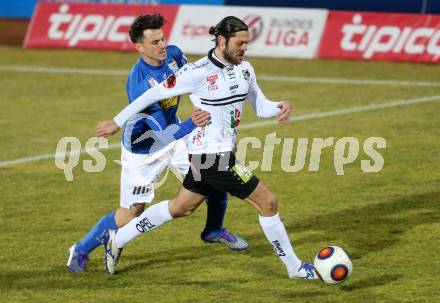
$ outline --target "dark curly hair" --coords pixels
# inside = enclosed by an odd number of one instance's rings
[[[142,42],[143,34],[144,30],[149,29],[161,29],[166,22],[163,16],[159,14],[153,14],[151,15],[141,15],[136,18],[132,24],[130,28],[129,33],[130,38],[133,43],[138,43]]]
[[[218,36],[222,36],[225,37],[226,41],[226,45],[228,44],[230,37],[234,36],[236,32],[243,31],[248,31],[248,26],[240,19],[234,16],[227,16],[219,22],[216,26],[212,26],[209,31],[209,34],[214,35],[215,39],[212,40],[216,42],[216,46],[218,46]]]

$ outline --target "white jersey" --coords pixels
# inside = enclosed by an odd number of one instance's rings
[[[207,56],[194,63],[189,63],[183,66],[176,74],[171,76],[159,85],[148,90],[129,105],[114,118],[115,123],[121,127],[134,115],[143,109],[156,102],[168,98],[188,93],[194,106],[210,112],[211,123],[204,127],[197,127],[188,137],[188,150],[190,154],[206,154],[230,151],[234,150],[237,134],[237,128],[242,117],[244,101],[248,100],[258,116],[266,118],[273,117],[279,112],[278,102],[268,101],[257,84],[255,73],[250,63],[244,60],[238,65],[231,64],[225,65],[217,58],[211,50]]]

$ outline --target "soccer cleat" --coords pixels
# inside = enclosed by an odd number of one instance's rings
[[[88,259],[88,255],[80,251],[77,251],[76,248],[77,244],[75,243],[70,247],[68,251],[68,255],[69,255],[67,263],[67,267],[70,272],[80,272],[84,271],[84,269],[87,263]]]
[[[221,243],[223,244],[230,249],[236,251],[243,251],[247,249],[248,247],[248,243],[243,239],[238,236],[235,235],[226,229],[222,229],[221,234],[217,237],[212,237],[207,234],[208,233],[202,232],[201,235],[201,240],[208,243]]]
[[[315,268],[313,264],[309,263],[302,262],[300,267],[296,273],[290,276],[291,279],[307,279],[305,280],[312,279],[318,279],[318,275]]]
[[[115,235],[116,237],[116,231],[114,230],[106,230],[103,235],[102,242],[105,251],[104,254],[104,260],[105,270],[111,274],[114,274],[116,271],[117,264],[121,253],[123,249],[121,247],[121,249],[116,246]]]

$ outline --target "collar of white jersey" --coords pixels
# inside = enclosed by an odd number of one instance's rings
[[[208,53],[208,59],[215,65],[221,69],[223,69],[226,65],[220,61],[220,59],[216,56],[214,52],[215,48],[212,48]]]

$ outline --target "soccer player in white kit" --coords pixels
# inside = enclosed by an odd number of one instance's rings
[[[190,135],[191,140],[187,141],[191,162],[191,168],[185,178],[180,191],[174,199],[160,202],[148,208],[138,217],[116,232],[110,230],[104,235],[105,259],[108,268],[115,269],[120,251],[127,242],[142,234],[136,227],[143,222],[148,222],[146,229],[150,231],[173,219],[191,214],[204,200],[212,190],[223,190],[246,201],[258,210],[260,224],[266,237],[285,266],[289,277],[295,279],[317,279],[317,274],[312,264],[303,262],[297,257],[289,240],[288,235],[277,211],[277,199],[268,187],[236,160],[233,152],[237,134],[237,127],[242,114],[244,101],[248,100],[258,117],[268,118],[277,116],[279,123],[287,123],[292,110],[288,101],[274,102],[267,100],[256,82],[256,75],[250,63],[243,59],[249,40],[248,26],[241,20],[229,15],[209,30],[214,35],[216,46],[203,58],[193,64],[189,63],[183,66],[176,75],[172,75],[159,85],[146,92],[122,111],[111,121],[99,122],[96,131],[97,136],[108,136],[115,133],[134,115],[146,107],[160,100],[183,94],[188,94],[194,106],[209,112],[211,116],[211,124],[194,129]]]
[[[68,252],[67,268],[71,272],[81,272],[85,270],[90,253],[102,243],[102,236],[107,229],[116,230],[129,222],[144,211],[145,204],[153,201],[155,194],[155,188],[159,177],[162,173],[168,167],[178,174],[185,175],[189,169],[188,151],[184,139],[197,125],[202,126],[209,122],[209,112],[194,108],[192,117],[182,122],[178,119],[177,114],[180,97],[176,96],[162,100],[146,108],[140,113],[132,117],[125,125],[121,142],[121,160],[120,205],[119,209],[108,213],[101,217],[82,239],[71,246]],[[141,15],[136,18],[130,27],[129,36],[139,54],[139,58],[131,69],[127,79],[126,90],[129,102],[134,102],[137,97],[150,88],[157,85],[188,62],[182,51],[176,46],[166,44],[166,39],[162,28],[166,21],[159,13],[151,15]],[[247,242],[222,226],[228,203],[227,194],[223,191],[211,192],[207,200],[207,217],[205,226],[200,236],[202,241],[210,243],[221,243],[230,249],[236,251],[246,250],[248,246]],[[143,228],[141,223],[139,230]]]

